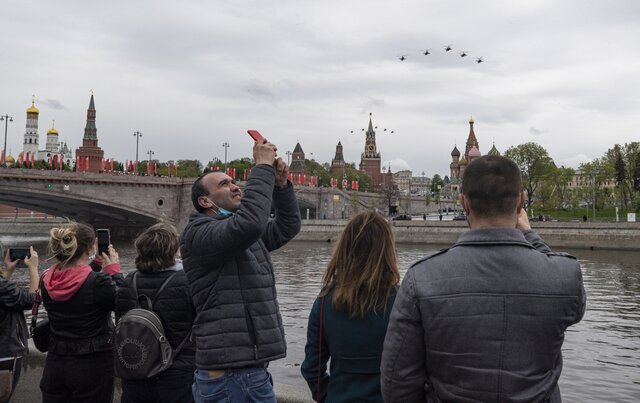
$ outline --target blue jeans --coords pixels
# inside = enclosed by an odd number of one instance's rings
[[[276,403],[276,398],[273,389],[273,384],[271,375],[266,369],[260,368],[245,368],[243,369],[234,369],[226,370],[223,376],[213,379],[211,378],[207,370],[196,369],[194,377],[195,381],[192,387],[193,396],[196,403],[240,403],[244,402],[251,403]]]

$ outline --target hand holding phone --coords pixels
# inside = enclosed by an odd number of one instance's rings
[[[19,260],[23,260],[26,258],[31,256],[29,248],[10,248],[9,251],[9,260],[13,262]]]
[[[263,139],[263,136],[256,130],[247,130],[248,134],[252,137],[254,141],[258,141]]]
[[[102,253],[109,255],[110,235],[109,229],[97,229],[98,255],[100,258],[102,255]]]

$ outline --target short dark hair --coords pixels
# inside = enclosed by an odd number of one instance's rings
[[[207,209],[200,205],[198,201],[199,197],[203,196],[207,196],[210,194],[204,186],[203,187],[202,181],[204,177],[214,172],[215,171],[207,171],[198,177],[195,181],[192,186],[191,193],[191,197],[192,203],[194,207],[199,213],[203,213]]]
[[[475,158],[464,170],[462,184],[462,193],[467,198],[471,210],[480,217],[493,217],[509,215],[515,213],[519,202],[522,189],[522,182],[521,173],[515,162],[508,158],[501,156],[487,156]]]
[[[135,264],[138,270],[146,273],[159,271],[165,269],[174,265],[177,252],[179,248],[179,235],[176,229],[173,225],[166,223],[158,223],[148,228],[137,237],[134,244],[137,254],[135,260]]]

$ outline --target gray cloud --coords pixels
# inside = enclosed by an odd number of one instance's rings
[[[543,129],[538,129],[533,126],[530,126],[529,129],[529,133],[534,136],[540,136],[540,135],[548,133],[550,131]]]

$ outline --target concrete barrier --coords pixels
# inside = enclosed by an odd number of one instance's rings
[[[13,403],[31,403],[43,401],[39,386],[46,357],[46,353],[42,353],[38,351],[29,338],[29,348],[30,352],[27,358],[27,368],[23,370],[22,374],[11,402]],[[313,403],[308,388],[283,384],[275,384],[274,389],[279,403]],[[120,382],[118,378],[115,378],[114,398],[113,402],[120,402],[121,392]]]

